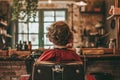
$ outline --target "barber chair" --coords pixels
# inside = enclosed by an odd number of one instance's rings
[[[78,61],[70,62],[54,62],[46,61],[42,61],[40,62],[34,63],[33,67],[32,76],[32,80],[84,80],[84,71],[82,62]]]

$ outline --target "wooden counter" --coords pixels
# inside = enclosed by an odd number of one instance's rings
[[[119,80],[120,78],[119,73],[120,75],[120,53],[119,53],[120,51],[116,49],[116,54],[113,54],[112,51],[114,49],[104,49],[106,48],[103,49],[105,53],[101,54],[97,54],[93,53],[94,54],[88,54],[80,55],[82,59],[84,64],[84,68],[85,74],[87,74],[95,72],[109,73],[113,76],[113,80]],[[7,80],[11,80],[9,79],[8,78],[13,77],[14,79],[14,77],[19,78],[19,77],[21,74],[25,74],[27,73],[26,71],[26,67],[25,60],[23,59],[9,59],[5,58],[5,59],[0,60],[0,70],[1,68],[0,72],[1,71],[0,73],[1,75],[3,74],[7,75],[9,77],[7,77],[6,76]],[[97,50],[99,49],[91,48],[93,49],[87,48],[83,49],[84,50]],[[25,51],[20,51],[21,56],[24,52]],[[11,73],[11,71],[13,75],[9,75],[9,76],[7,74]],[[5,78],[6,77],[1,76],[0,76],[1,79],[2,77]],[[19,72],[19,74],[17,70],[21,71]],[[29,59],[28,62],[29,63],[30,63]],[[3,68],[6,70],[2,70]],[[13,54],[8,54],[11,55]],[[19,54],[19,51],[18,52]]]
[[[102,49],[105,50],[105,53],[100,54],[96,53],[98,54],[95,53],[91,54],[86,54],[80,55],[84,63],[84,68],[85,74],[94,73],[100,73],[98,72],[103,73],[108,73],[112,75],[112,80],[120,80],[120,75],[119,77],[120,73],[120,53],[119,49],[115,49],[116,54],[115,52],[115,54],[111,52],[113,50],[111,49]],[[93,49],[88,48],[90,49],[82,49],[85,50],[95,50],[95,48]]]
[[[88,54],[86,55],[79,55],[83,58],[92,59],[105,59],[103,58],[108,59],[116,59],[120,58],[120,54],[96,54],[98,55],[94,54],[96,55],[92,54]]]
[[[82,48],[81,51],[82,49],[82,54],[120,54],[120,49],[110,48],[112,49],[108,48]]]
[[[31,54],[31,51],[19,51],[12,49],[10,50],[0,50],[0,58],[3,57],[3,58],[10,57],[15,54],[19,56],[17,57],[21,57],[28,56]]]

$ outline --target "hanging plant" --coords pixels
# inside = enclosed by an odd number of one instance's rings
[[[34,22],[35,21],[37,9],[38,4],[37,6],[38,2],[38,0],[13,0],[12,3],[12,16],[11,20],[15,20],[22,19],[20,20],[26,19],[26,22],[29,22],[32,17]]]

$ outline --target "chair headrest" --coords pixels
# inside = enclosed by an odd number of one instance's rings
[[[36,62],[35,65],[40,65],[38,64],[45,65],[58,65],[56,64],[65,65],[83,65],[83,62],[79,61],[72,61],[62,62],[50,61],[39,61],[41,62]]]

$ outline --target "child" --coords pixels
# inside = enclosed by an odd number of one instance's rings
[[[67,43],[68,45],[71,40],[72,38],[73,40],[73,35],[69,28],[68,24],[63,21],[58,21],[54,23],[48,28],[47,36],[52,43],[53,43],[54,47],[54,49],[51,49],[44,52],[43,53],[38,59],[37,61],[39,62],[40,61],[55,61],[59,62],[68,61],[81,61],[81,60],[80,56],[76,54],[76,52],[67,48]]]

